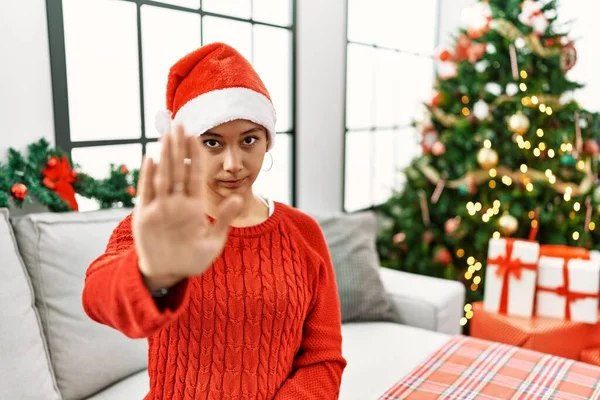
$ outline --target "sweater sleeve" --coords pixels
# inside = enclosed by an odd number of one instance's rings
[[[189,299],[187,287],[188,279],[184,280],[172,288],[166,296],[156,301],[151,295],[144,283],[143,278],[138,266],[138,257],[134,246],[131,225],[131,214],[119,224],[113,232],[104,253],[94,260],[87,269],[82,298],[83,307],[88,316],[96,322],[107,325],[120,331],[127,336],[133,338],[143,338],[149,336],[162,327],[176,318]]]
[[[319,254],[320,263],[312,305],[303,326],[303,336],[299,350],[294,359],[292,372],[275,396],[275,400],[331,400],[338,399],[342,375],[347,363],[342,354],[341,317],[340,305],[334,271],[328,249],[320,228],[310,224],[314,248]]]

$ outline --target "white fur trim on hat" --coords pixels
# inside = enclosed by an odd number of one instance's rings
[[[221,124],[238,119],[248,120],[265,127],[269,136],[269,150],[274,146],[276,127],[276,113],[270,100],[265,96],[253,90],[245,88],[236,87],[210,91],[191,100],[182,106],[175,115],[174,122],[183,125],[185,132],[194,135],[200,135]]]
[[[170,131],[171,127],[171,116],[170,112],[166,110],[163,110],[156,113],[155,118],[155,126],[160,135],[164,135]]]

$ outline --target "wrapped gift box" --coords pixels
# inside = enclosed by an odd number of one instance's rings
[[[600,366],[600,348],[589,348],[591,349],[586,349],[581,352],[580,357],[580,361],[590,364],[596,365]]]
[[[588,251],[584,249],[564,246],[545,246],[540,247],[540,258],[538,264],[538,278],[536,296],[536,315],[542,317],[558,318],[568,321],[576,321],[594,324],[598,323],[598,299],[600,288],[600,264],[596,258],[592,259]]]
[[[473,304],[473,316],[470,323],[470,335],[479,338],[517,346],[572,359],[579,360],[582,350],[594,347],[599,341],[599,327],[587,323],[570,321],[564,321],[559,319],[538,317],[526,318],[503,315],[485,310],[481,301]]]
[[[537,242],[528,241],[505,238],[499,239],[490,239],[488,249],[488,258],[485,277],[484,298],[484,307],[486,311],[516,316],[531,317],[533,313],[537,273],[536,272],[540,246]]]

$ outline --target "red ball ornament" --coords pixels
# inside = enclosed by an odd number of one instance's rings
[[[452,55],[449,50],[445,49],[443,49],[439,54],[439,60],[443,62],[448,61],[452,59]]]
[[[439,136],[437,132],[433,129],[428,129],[422,133],[422,137],[421,146],[424,154],[431,154],[433,145],[439,140]]]
[[[121,165],[119,170],[121,174],[128,174],[129,172],[129,170],[125,165]]]
[[[434,236],[433,232],[429,231],[425,231],[423,234],[422,238],[424,242],[429,244],[430,243],[434,240]]]
[[[19,200],[24,200],[27,194],[28,189],[27,189],[26,185],[25,185],[21,183],[17,183],[17,184],[12,185],[10,191],[14,198],[18,199]]]
[[[133,186],[128,186],[126,189],[126,191],[131,197],[135,197],[136,195],[136,188],[133,187]]]
[[[577,52],[572,42],[570,42],[562,47],[561,50],[560,61],[561,67],[565,73],[573,68],[577,62]]]
[[[441,264],[445,265],[449,265],[452,261],[452,257],[451,254],[448,249],[444,248],[440,248],[435,252],[434,257],[434,261]]]
[[[589,139],[585,141],[583,145],[583,149],[584,153],[594,156],[597,156],[600,152],[600,145],[593,139]]]
[[[456,217],[447,220],[444,226],[445,232],[446,234],[450,236],[454,236],[459,228],[461,223],[461,221],[460,217]]]
[[[58,159],[55,155],[48,160],[47,165],[50,167],[55,167],[58,163],[59,160]]]
[[[432,154],[436,156],[440,156],[444,154],[446,150],[446,148],[444,144],[442,142],[438,141],[434,143],[431,149]]]
[[[432,96],[431,105],[432,107],[437,108],[444,103],[445,99],[442,93],[438,92],[435,92],[433,98]]]

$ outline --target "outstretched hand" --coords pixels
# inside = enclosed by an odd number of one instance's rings
[[[242,201],[238,196],[231,196],[221,203],[215,216],[215,223],[211,224],[207,218],[205,188],[200,160],[201,154],[201,144],[197,137],[185,135],[182,126],[176,126],[174,130],[163,137],[160,160],[157,164],[150,158],[145,158],[140,173],[138,188],[139,198],[134,211],[132,226],[135,246],[139,260],[139,267],[150,290],[171,287],[184,278],[202,274],[222,252],[227,238],[229,226],[241,211]]]

